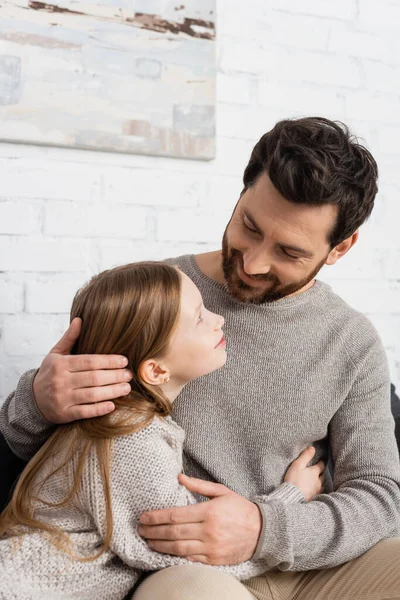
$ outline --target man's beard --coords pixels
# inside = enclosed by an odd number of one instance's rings
[[[277,276],[271,273],[255,275],[251,277],[257,281],[262,281],[269,285],[268,289],[260,289],[247,284],[241,280],[238,274],[238,267],[244,268],[243,259],[243,255],[239,250],[228,247],[227,234],[225,230],[222,242],[222,267],[228,292],[235,298],[240,301],[245,303],[260,304],[274,302],[295,293],[312,281],[325,263],[326,258],[318,264],[306,277],[299,281],[286,284],[282,284]]]

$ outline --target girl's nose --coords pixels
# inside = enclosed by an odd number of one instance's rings
[[[224,317],[220,315],[216,315],[217,319],[216,320],[216,324],[215,329],[221,329],[224,325],[225,321]]]

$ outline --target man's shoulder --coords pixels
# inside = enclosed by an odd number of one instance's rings
[[[179,267],[185,274],[188,274],[188,271],[190,271],[194,257],[194,254],[184,254],[186,255],[181,255],[177,257],[170,257],[163,260],[165,263]]]
[[[381,339],[375,327],[369,318],[363,313],[352,306],[344,299],[332,289],[330,285],[322,283],[324,295],[325,311],[326,322],[331,330],[345,339],[347,347],[357,353],[363,348],[367,348],[373,345],[382,345]]]
[[[367,316],[359,310],[353,306],[333,289],[330,284],[320,281],[319,282],[325,296],[323,301],[327,310],[327,314],[331,313],[342,317],[355,324],[363,324],[367,327],[373,327],[371,322]]]

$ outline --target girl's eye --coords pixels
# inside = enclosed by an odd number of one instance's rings
[[[199,324],[202,320],[202,317],[200,313],[198,316],[197,324],[198,322]]]

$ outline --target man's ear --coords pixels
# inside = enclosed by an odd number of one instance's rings
[[[326,265],[332,265],[336,263],[340,258],[346,254],[357,241],[360,233],[356,231],[349,237],[344,240],[332,249],[329,254],[325,262]]]
[[[138,372],[141,379],[146,383],[150,385],[161,385],[167,382],[165,381],[169,379],[170,375],[168,369],[155,359],[150,358],[142,362],[139,367]]]

